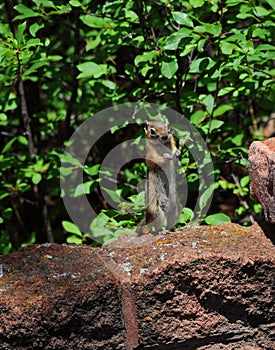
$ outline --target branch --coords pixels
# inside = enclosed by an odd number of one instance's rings
[[[29,153],[31,161],[35,160],[36,153],[35,152],[33,138],[30,123],[31,120],[28,112],[26,99],[25,94],[23,80],[22,82],[21,76],[18,81],[18,89],[20,97],[21,107],[21,113],[26,134],[28,139],[28,143]]]
[[[253,70],[259,71],[260,72],[272,78],[273,79],[275,79],[275,76],[272,74],[262,69],[248,65],[246,65],[247,67]]]
[[[43,200],[43,210],[42,208],[43,213],[43,217],[44,225],[46,233],[47,239],[48,242],[52,243],[54,242],[54,238],[53,237],[51,225],[49,217],[48,208],[46,202],[45,204],[45,200]]]
[[[80,42],[79,21],[79,13],[75,11],[75,16],[74,20],[75,24],[74,47],[74,54],[77,58],[74,64],[72,76],[72,87],[70,100],[68,104],[67,109],[65,120],[65,127],[66,129],[65,134],[65,138],[69,136],[69,133],[71,125],[71,117],[73,113],[73,108],[75,104],[77,99],[78,83],[77,74],[78,76],[78,71],[76,67],[79,58],[80,52]]]

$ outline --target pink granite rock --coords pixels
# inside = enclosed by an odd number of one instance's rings
[[[252,196],[260,203],[263,207],[265,218],[269,223],[275,224],[275,138],[271,138],[267,140],[260,142],[261,141],[256,141],[252,143],[249,149],[249,171],[251,179],[251,183],[250,188]]]
[[[147,236],[124,235],[103,249],[84,246],[74,246],[51,244],[33,245],[0,258],[4,273],[0,278],[0,350],[66,349],[109,350],[159,349],[192,350],[240,350],[273,350],[275,329],[274,290],[274,276],[275,248],[256,223],[246,228],[232,223],[215,226],[189,227],[161,236]]]

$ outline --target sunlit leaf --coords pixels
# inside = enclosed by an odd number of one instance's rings
[[[62,221],[62,225],[65,231],[70,232],[68,233],[72,233],[80,237],[82,237],[82,233],[78,227],[78,225],[77,227],[74,223],[67,221]]]
[[[173,50],[177,49],[182,39],[190,36],[191,34],[192,36],[192,30],[191,30],[187,28],[183,28],[181,29],[175,33],[172,34],[166,38],[164,44],[163,49],[166,50]]]
[[[183,25],[190,27],[193,27],[193,23],[192,21],[189,17],[187,13],[175,11],[172,14],[175,20],[178,24]]]
[[[36,12],[33,11],[33,10],[22,4],[20,4],[15,6],[14,5],[14,9],[20,13],[20,14],[15,17],[15,19],[19,20],[23,19],[27,19],[28,18],[40,16],[40,14]]]
[[[34,173],[32,177],[32,182],[35,184],[39,184],[37,183],[41,182],[42,178],[42,175],[39,173]]]
[[[231,220],[226,214],[222,213],[218,213],[216,214],[210,215],[205,218],[204,221],[209,225],[217,225],[226,222],[231,222]]]
[[[165,77],[169,79],[171,79],[174,75],[178,69],[178,65],[176,59],[173,60],[169,62],[167,62],[163,61],[161,67],[161,74]]]
[[[81,21],[85,24],[90,27],[97,28],[110,28],[115,27],[115,25],[111,18],[105,17],[106,18],[102,17],[88,14],[86,15],[84,15],[80,16]]]
[[[39,30],[44,28],[44,24],[43,23],[41,24],[35,23],[31,25],[29,29],[31,35],[34,37],[36,36],[36,34]]]
[[[146,52],[141,55],[136,56],[135,61],[135,65],[137,66],[142,62],[152,62],[152,61],[158,54],[159,53],[155,50],[148,52]]]
[[[76,67],[82,72],[78,75],[78,79],[85,78],[92,78],[90,77],[98,78],[103,75],[106,74],[107,74],[107,65],[103,64],[97,64],[93,62],[86,62],[81,64],[80,64]]]

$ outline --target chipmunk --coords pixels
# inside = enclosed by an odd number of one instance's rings
[[[179,207],[177,199],[175,160],[180,153],[176,146],[176,142],[169,129],[168,125],[164,123],[161,119],[154,121],[145,121],[146,151],[147,177],[145,189],[145,198],[146,204],[145,217],[138,226],[137,233],[148,233],[153,226],[157,232],[161,230],[166,219],[167,219],[166,226],[169,230],[174,226],[179,216]]]

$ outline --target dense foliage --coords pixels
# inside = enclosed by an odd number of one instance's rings
[[[10,1],[0,2],[0,107],[0,173],[1,177],[0,198],[0,253],[6,253],[27,243],[48,241],[91,242],[88,231],[84,236],[70,220],[63,207],[59,183],[59,167],[64,148],[74,129],[93,114],[109,106],[130,101],[146,101],[168,106],[183,114],[196,126],[207,143],[213,157],[215,168],[215,195],[210,214],[226,212],[233,221],[249,224],[261,209],[249,198],[249,178],[247,172],[247,149],[252,140],[262,138],[261,127],[271,117],[275,100],[274,73],[275,6],[273,0],[224,0],[152,1],[116,0],[103,2],[90,0],[50,1],[46,0]],[[108,207],[103,201],[97,188],[97,170],[102,156],[99,150],[86,170],[87,192],[93,192],[93,204],[97,209],[101,221],[90,224],[93,232],[100,223],[109,221],[119,229],[134,226],[143,213],[136,217],[124,216]],[[146,173],[143,162],[129,166],[125,171],[121,187],[122,195],[132,198],[133,205],[139,198],[130,188]],[[183,152],[181,162],[186,171],[189,188],[195,191],[197,179],[193,170],[194,166],[188,152]],[[188,223],[192,215],[192,208],[184,211],[179,224]],[[208,215],[204,223],[215,223],[228,217]],[[101,147],[106,148],[110,141],[107,136]]]

